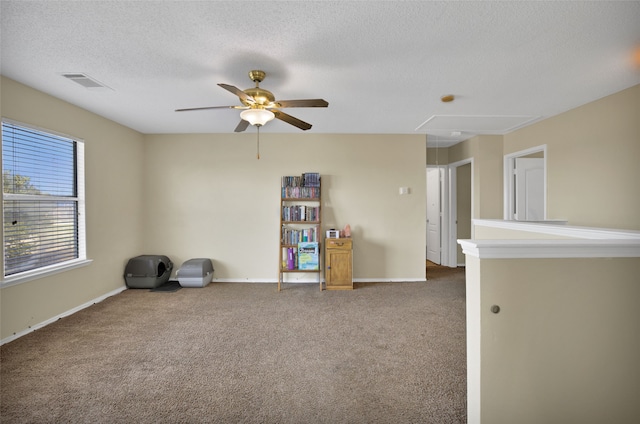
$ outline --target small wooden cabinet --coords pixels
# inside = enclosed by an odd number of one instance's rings
[[[348,238],[327,238],[325,241],[325,285],[327,290],[352,290],[353,286],[352,267],[353,269],[352,239]]]

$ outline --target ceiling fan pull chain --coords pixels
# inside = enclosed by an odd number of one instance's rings
[[[260,157],[259,147],[260,137],[260,126],[257,126],[257,158],[259,161]]]

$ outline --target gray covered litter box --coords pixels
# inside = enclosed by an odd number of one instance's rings
[[[184,262],[176,274],[181,287],[204,287],[212,281],[214,269],[210,259],[202,258],[194,258],[196,259],[191,259]]]
[[[142,255],[130,259],[125,269],[125,279],[127,287],[132,288],[142,288],[153,289],[165,283],[169,280],[173,268],[173,264],[167,256],[161,255]]]

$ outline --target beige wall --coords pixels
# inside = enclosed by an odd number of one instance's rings
[[[575,239],[576,237],[538,232],[534,229],[529,231],[512,229],[498,228],[477,224],[473,226],[473,239],[478,240],[486,239],[493,240],[529,240],[534,239],[545,240],[568,239]]]
[[[472,218],[482,218],[487,219],[502,218],[503,167],[502,162],[503,137],[482,135],[474,137],[449,148],[448,157],[450,164],[467,159],[473,158],[473,205]]]
[[[192,257],[211,257],[214,262],[214,278],[233,281],[277,281],[281,176],[317,172],[322,174],[323,228],[341,228],[350,223],[354,240],[354,280],[425,280],[426,185],[424,168],[425,146],[424,137],[419,135],[385,135],[261,134],[261,160],[256,159],[256,133],[250,130],[244,134],[146,135],[145,156],[144,240],[146,252],[166,252],[177,264]],[[318,275],[292,274],[290,281],[315,279]],[[399,195],[399,187],[410,187],[410,195]]]
[[[472,234],[471,199],[471,163],[456,167],[456,197],[456,206],[457,216],[455,217],[457,224],[457,239],[470,239]],[[464,265],[465,261],[465,256],[460,245],[457,245],[457,265]]]
[[[474,205],[473,218],[503,218],[503,165],[504,155],[547,144],[547,178],[548,182],[547,219],[567,220],[570,225],[640,230],[640,192],[637,185],[640,180],[640,100],[640,84],[612,95],[531,125],[503,136],[477,136],[446,149],[439,149],[440,164],[447,164],[474,157],[474,185],[473,189]],[[434,149],[429,148],[428,161],[433,163]]]
[[[87,251],[88,258],[93,260],[91,265],[52,276],[0,289],[1,338],[3,339],[79,306],[123,286],[123,272],[127,259],[142,252],[142,189],[143,137],[136,132],[72,105],[2,77],[1,82],[1,112],[3,117],[83,139],[85,144]]]
[[[499,424],[522,423],[636,423],[640,415],[640,406],[637,401],[640,385],[640,339],[638,335],[640,287],[637,280],[640,273],[640,259],[634,258],[512,259],[473,259],[473,274],[467,281],[475,281],[480,288],[480,302],[471,319],[480,322],[481,346],[481,415],[483,423]],[[492,305],[500,305],[500,313],[494,314],[490,309]]]
[[[428,148],[427,151],[427,162],[426,160],[427,165],[445,165],[449,163],[448,155],[449,153],[449,148]]]
[[[504,155],[547,143],[548,219],[567,219],[570,225],[640,230],[640,190],[638,186],[640,177],[640,84],[628,89],[529,126],[504,136]]]

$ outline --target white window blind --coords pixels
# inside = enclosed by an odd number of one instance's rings
[[[4,277],[51,267],[85,258],[84,225],[84,191],[83,142],[8,121],[2,121],[2,145],[4,256]]]

